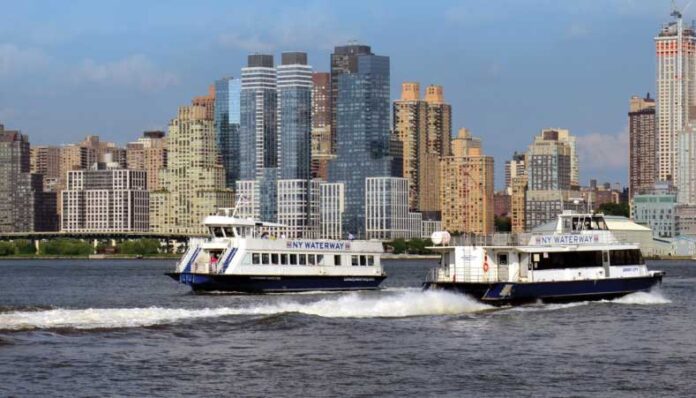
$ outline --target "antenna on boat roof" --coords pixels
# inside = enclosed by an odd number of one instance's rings
[[[240,194],[233,210],[232,217],[234,217],[237,215],[239,208],[240,204],[245,203],[249,203],[249,202],[244,194]]]

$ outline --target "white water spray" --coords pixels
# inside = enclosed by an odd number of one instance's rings
[[[195,309],[181,309],[154,307],[142,308],[86,309],[58,309],[43,311],[21,312],[12,312],[0,314],[0,330],[21,330],[62,328],[87,329],[141,327],[173,323],[191,319],[241,315],[270,315],[282,313],[300,313],[330,318],[412,317],[417,316],[452,315],[471,313],[493,308],[477,302],[469,297],[442,291],[408,291],[395,294],[368,296],[353,293],[336,298],[329,298],[311,302],[284,301],[276,304],[246,308],[234,308],[230,307]]]

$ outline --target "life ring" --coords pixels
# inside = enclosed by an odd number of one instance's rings
[[[485,257],[483,265],[483,270],[484,272],[488,272],[489,270],[489,266],[487,261],[487,257],[486,259]]]

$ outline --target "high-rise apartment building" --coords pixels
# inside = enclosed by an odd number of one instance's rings
[[[57,222],[55,204],[55,192],[43,192],[42,175],[30,173],[30,144],[27,136],[17,131],[5,130],[4,126],[0,123],[0,232],[17,232],[48,231],[57,229]]]
[[[319,233],[320,225],[320,180],[298,179],[279,179],[277,189],[277,222],[286,226],[287,238],[316,238]]]
[[[326,72],[314,72],[312,75],[312,148],[312,177],[324,180],[328,180],[328,167],[329,163],[332,158],[331,123],[332,117],[331,94],[331,74]]]
[[[655,38],[657,74],[656,78],[657,90],[657,162],[657,180],[673,180],[676,176],[678,145],[678,133],[683,130],[690,118],[690,108],[696,105],[696,35],[693,26],[684,26],[681,13],[675,10],[672,14],[674,20],[663,26]]]
[[[546,128],[548,129],[543,129],[538,137],[544,141],[545,137],[552,136],[558,141],[566,144],[569,151],[570,182],[569,183],[571,187],[580,187],[579,178],[579,164],[576,147],[576,137],[570,134],[569,130],[557,128]]]
[[[390,140],[390,84],[389,57],[364,54],[347,56],[348,68],[335,76],[333,76],[335,55],[344,52],[345,48],[337,47],[332,60],[332,76],[336,84],[331,87],[337,94],[335,103],[336,121],[336,158],[329,166],[329,182],[343,182],[345,186],[345,207],[343,232],[352,234],[358,237],[365,237],[365,179],[369,177],[385,177],[393,175],[393,167]]]
[[[442,86],[436,85],[427,85],[424,99],[427,105],[427,124],[426,143],[427,153],[436,154],[440,157],[449,156],[451,153],[450,145],[452,132],[451,121],[451,105],[444,102],[444,91]]]
[[[571,149],[568,144],[560,139],[560,135],[557,130],[543,130],[541,135],[535,137],[534,141],[530,146],[525,156],[526,162],[526,171],[528,178],[529,190],[568,190],[571,186]]]
[[[320,188],[320,233],[319,237],[325,239],[343,239],[342,227],[343,223],[342,219],[344,210],[344,197],[345,199],[344,186],[342,183],[321,183]]]
[[[106,232],[110,231],[127,232],[144,232],[149,230],[149,193],[147,189],[146,171],[121,169],[118,163],[95,163],[90,170],[68,171],[66,189],[61,192],[63,208],[61,214],[61,230],[69,232],[85,232],[89,231]]]
[[[418,214],[409,212],[408,197],[408,179],[396,177],[367,177],[365,181],[365,230],[367,239],[392,240],[398,238],[410,238],[412,214]],[[420,227],[420,218],[418,222]]]
[[[60,178],[61,160],[61,148],[53,146],[38,146],[30,148],[31,166],[31,173],[40,174],[43,179],[43,186],[45,191],[54,192]]]
[[[511,160],[507,160],[505,163],[505,181],[506,191],[510,196],[512,193],[512,182],[513,178],[522,176],[526,175],[525,166],[525,154],[521,153],[515,152]]]
[[[137,141],[126,144],[126,150],[127,168],[131,170],[141,170],[146,171],[147,183],[147,189],[151,191],[158,190],[160,185],[159,181],[160,171],[166,168],[167,164],[167,151],[165,133],[162,131],[145,131],[142,136]]]
[[[423,156],[426,152],[427,105],[420,97],[420,87],[418,82],[404,82],[402,86],[401,98],[393,102],[393,134],[403,143],[403,176],[408,182],[408,204],[410,210],[418,210],[420,203],[419,196],[421,192],[420,185],[425,179],[420,176],[422,170],[419,163],[423,160]]]
[[[331,117],[331,137],[332,153],[336,153],[337,147],[337,140],[336,136],[338,128],[338,103],[339,87],[338,82],[341,75],[348,74],[353,74],[358,73],[358,58],[362,55],[373,55],[370,46],[350,43],[349,45],[335,47],[334,51],[331,55],[330,59],[331,65],[331,95],[330,100],[332,116]]]
[[[579,210],[585,210],[582,195],[577,189],[570,190],[576,187],[573,183],[573,148],[576,139],[560,129],[545,129],[540,135],[535,137],[525,156],[525,164],[527,180],[527,187],[524,219],[525,223],[525,229],[529,231],[538,226],[553,220],[564,210],[568,209]]]
[[[167,168],[160,172],[160,189],[150,195],[150,218],[151,230],[163,233],[204,234],[205,230],[201,223],[206,216],[216,213],[218,208],[234,207],[234,193],[225,187],[225,172],[219,160],[213,119],[209,115],[205,106],[180,106],[177,117],[169,123]]]
[[[277,115],[278,125],[277,129],[278,135],[278,179],[311,179],[311,155],[312,105],[312,68],[307,63],[307,54],[302,52],[286,52],[281,55],[281,64],[277,68],[277,96],[278,108]]]
[[[393,130],[395,135],[403,144],[403,175],[409,182],[409,206],[411,210],[419,211],[428,219],[439,219],[440,206],[439,193],[439,158],[450,155],[451,116],[451,108],[449,104],[444,103],[442,86],[427,86],[425,98],[421,100],[420,93],[420,85],[416,82],[404,82],[402,86],[402,94],[399,100],[394,101],[393,108]]]
[[[240,180],[250,180],[264,177],[264,169],[277,167],[277,110],[278,106],[277,99],[276,70],[273,65],[273,55],[255,54],[248,56],[247,67],[242,68],[241,80],[240,121]]]
[[[452,156],[442,157],[440,169],[440,192],[442,215],[442,228],[448,231],[486,235],[494,232],[494,162],[492,157],[483,155],[480,139],[472,137],[467,129],[460,129],[457,137],[452,140]]]
[[[632,96],[630,100],[628,117],[629,121],[629,194],[631,198],[635,195],[649,192],[655,184],[657,176],[657,134],[655,100],[648,95],[644,98]]]
[[[526,228],[526,203],[527,181],[526,175],[520,175],[522,176],[512,177],[511,182],[510,204],[511,210],[511,232],[516,233],[525,232]]]
[[[208,94],[201,96],[197,96],[193,98],[192,103],[193,106],[200,106],[205,108],[205,118],[209,120],[214,120],[215,115],[216,90],[215,85],[208,86]]]
[[[696,121],[691,121],[682,131],[677,134],[679,148],[677,162],[678,166],[675,179],[677,191],[677,201],[679,204],[692,205],[696,205]]]
[[[218,149],[221,155],[222,163],[226,173],[226,187],[234,190],[236,181],[240,178],[240,131],[241,109],[241,80],[237,78],[226,77],[215,81],[215,98],[214,121]]]

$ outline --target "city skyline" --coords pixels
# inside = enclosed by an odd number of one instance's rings
[[[237,4],[226,7],[211,1],[194,13],[210,23],[201,26],[190,19],[191,8],[183,3],[170,3],[165,7],[148,3],[141,7],[145,16],[124,15],[122,28],[102,19],[91,4],[75,4],[52,7],[24,4],[9,10],[8,23],[0,29],[5,39],[0,44],[0,83],[7,89],[0,92],[0,118],[7,127],[19,129],[30,136],[32,145],[71,143],[90,133],[123,144],[137,138],[141,130],[165,130],[173,109],[223,76],[238,76],[249,52],[307,51],[315,71],[328,71],[331,48],[353,39],[372,46],[374,52],[391,57],[391,100],[398,98],[402,81],[442,85],[453,110],[453,131],[465,126],[487,143],[486,152],[498,159],[496,170],[497,189],[503,185],[503,160],[526,148],[530,135],[548,127],[565,127],[578,137],[581,183],[595,177],[606,181],[628,181],[626,98],[654,91],[655,66],[653,40],[661,25],[669,21],[670,3],[640,4],[621,0],[599,5],[537,2],[503,3],[492,5],[458,5],[446,1],[430,11],[418,3],[407,3],[403,10],[391,15],[388,5],[356,2],[350,10],[345,5],[316,2],[301,8],[269,3],[254,7]],[[32,26],[31,16],[52,11],[53,23]],[[124,12],[108,2],[99,8],[117,14]],[[401,19],[399,24],[377,23],[380,18]],[[420,17],[417,32],[403,29]],[[602,59],[589,68],[582,63]],[[247,17],[256,17],[254,26],[249,25]],[[19,37],[14,32],[31,32]],[[693,16],[686,10],[685,21]],[[393,27],[388,33],[382,25]],[[184,35],[186,40],[171,40]]]

